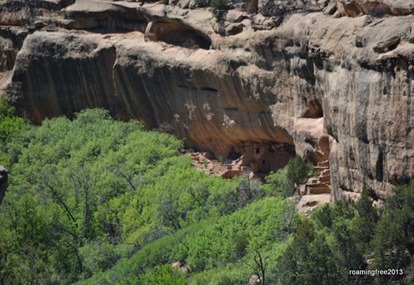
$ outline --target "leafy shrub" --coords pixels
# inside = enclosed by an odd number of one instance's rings
[[[15,113],[15,108],[7,103],[4,99],[0,98],[0,142],[5,143],[10,136],[15,132],[24,127],[24,120],[21,118],[16,116]]]
[[[195,0],[195,3],[196,7],[202,8],[203,7],[208,7],[210,5],[210,1],[212,0]]]
[[[295,158],[291,159],[287,165],[283,168],[275,172],[271,172],[266,178],[266,184],[264,187],[264,189],[268,194],[273,195],[284,197],[284,198],[292,196],[295,192],[299,193],[299,185],[305,183],[308,178],[316,175],[314,167],[310,162],[306,163],[300,157],[296,156]]]
[[[217,20],[220,20],[224,15],[228,9],[228,0],[211,0],[210,5],[211,6],[213,15],[215,16]]]
[[[25,123],[23,119],[15,115],[16,111],[14,107],[8,104],[4,99],[0,98],[0,161],[2,165],[8,167],[17,157],[10,151],[9,146],[13,137],[17,136],[21,129],[25,128]]]
[[[158,266],[152,270],[148,270],[142,277],[140,284],[147,285],[183,285],[187,284],[186,275],[177,271],[173,270],[169,264],[165,264],[167,265]]]

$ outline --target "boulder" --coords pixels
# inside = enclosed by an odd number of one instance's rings
[[[261,280],[260,276],[256,275],[258,274],[252,274],[254,275],[250,275],[252,276],[250,277],[248,282],[247,285],[256,285],[261,284]]]
[[[381,42],[380,42],[372,48],[377,53],[384,53],[394,49],[400,44],[401,40],[400,36],[393,36]]]
[[[414,43],[414,25],[412,25],[410,29],[410,33],[408,37],[409,44],[410,43]]]
[[[259,0],[258,4],[258,8],[260,12],[263,16],[269,17],[272,16],[283,17],[286,13],[287,11],[286,6],[283,5],[278,3],[273,0]]]
[[[231,23],[239,23],[243,21],[243,20],[247,18],[246,14],[243,12],[235,10],[229,10],[226,15],[226,21],[227,21]]]
[[[337,0],[334,0],[327,2],[326,5],[323,10],[323,13],[327,15],[334,15],[338,8],[337,7]]]
[[[235,24],[230,24],[226,27],[225,32],[226,35],[235,35],[241,33],[243,31],[243,27],[244,27],[242,23],[237,23]]]
[[[177,5],[179,7],[183,9],[185,9],[189,8],[189,7],[191,0],[180,0]]]

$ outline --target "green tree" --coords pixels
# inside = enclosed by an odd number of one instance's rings
[[[299,226],[297,232],[293,235],[293,240],[284,253],[278,260],[278,272],[280,284],[340,284],[344,283],[336,261],[333,257],[333,253],[324,235],[316,233],[314,226],[309,220],[305,219]]]
[[[352,229],[355,238],[354,238],[357,243],[357,246],[361,246],[360,251],[368,252],[372,249],[370,244],[375,234],[375,229],[379,219],[379,215],[377,209],[373,207],[373,201],[370,199],[368,191],[363,191],[360,199],[355,203],[356,215],[353,222]]]
[[[217,20],[221,20],[225,14],[228,9],[228,0],[211,0],[210,5],[211,6],[213,15],[215,16]]]
[[[290,183],[294,185],[294,189],[296,193],[300,196],[301,196],[301,194],[299,188],[300,184],[304,184],[308,178],[314,175],[314,169],[313,165],[309,162],[307,163],[302,160],[299,156],[296,156],[296,157],[290,160],[287,166],[287,171],[286,173],[287,179]]]
[[[389,268],[400,269],[408,271],[414,255],[414,181],[407,185],[401,186],[396,188],[394,194],[385,203],[385,211],[384,215],[380,220],[377,226],[374,241],[374,250],[375,256],[374,268]],[[395,275],[391,276],[377,276],[378,283],[391,282],[405,277],[405,275]]]
[[[308,178],[315,175],[315,170],[313,166],[310,162],[306,163],[300,157],[296,156],[295,158],[291,159],[285,167],[281,169],[276,172],[271,172],[266,178],[266,184],[263,189],[268,193],[274,195],[279,195],[286,198],[292,196],[296,192],[299,196],[300,194],[299,188],[300,184],[304,184]]]
[[[276,172],[272,172],[268,175],[265,177],[266,183],[263,187],[264,191],[269,194],[271,195],[280,196],[284,198],[286,198],[292,195],[293,195],[295,187],[292,181],[288,180],[287,177],[287,167],[281,169]]]

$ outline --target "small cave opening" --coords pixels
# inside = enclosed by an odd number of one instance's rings
[[[227,159],[232,160],[236,160],[240,158],[241,156],[240,152],[233,146],[228,154]]]
[[[110,18],[106,19],[100,19],[95,22],[92,27],[86,27],[83,29],[93,32],[103,34],[120,34],[133,32],[137,31],[141,33],[145,33],[145,28],[147,25],[147,21],[145,20],[111,19]]]
[[[206,36],[201,34],[192,28],[185,25],[179,22],[175,21],[157,21],[149,24],[149,27],[147,27],[146,34],[150,40],[157,41],[162,41],[173,45],[191,49],[209,49],[212,43],[210,39]]]
[[[383,181],[383,168],[384,156],[382,151],[380,151],[378,155],[378,158],[376,164],[376,172],[375,179],[380,182]]]
[[[211,87],[197,86],[192,85],[187,86],[182,84],[180,84],[176,87],[178,88],[182,91],[187,92],[191,92],[191,93],[199,91],[206,93],[216,93],[220,92],[216,89]]]
[[[379,196],[376,194],[374,190],[370,189],[368,190],[366,191],[368,191],[368,195],[372,200],[376,201],[380,200]]]
[[[270,141],[266,141],[264,142],[243,142],[243,156],[241,156],[241,165],[249,167],[251,171],[260,177],[263,177],[270,172],[280,169],[287,165],[290,159],[295,156],[295,148],[293,144],[286,143],[282,143]]]
[[[303,114],[303,118],[322,118],[324,115],[322,107],[319,101],[317,100],[310,100],[308,103],[308,108],[304,115]]]
[[[201,88],[200,89],[200,90],[208,92],[212,92],[217,93],[218,91],[217,89],[209,87],[203,87]]]
[[[68,29],[84,30],[103,34],[118,33],[126,33],[138,31],[139,32],[144,33],[148,23],[147,19],[145,17],[138,15],[134,9],[128,9],[124,7],[117,7],[117,9],[113,10],[90,12],[86,13],[83,11],[73,11],[66,13],[66,17],[72,20],[68,27]]]
[[[326,12],[327,14],[332,16],[333,15],[337,12],[337,6],[335,5],[327,6],[326,4]]]
[[[259,158],[257,160],[256,164],[257,169],[256,170],[259,175],[265,175],[272,171],[275,171],[282,168],[286,166],[290,160],[295,156],[295,150],[294,145],[288,144],[284,144],[268,142],[260,146]]]

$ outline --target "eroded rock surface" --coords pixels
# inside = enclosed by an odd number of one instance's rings
[[[411,15],[414,11],[414,1],[410,0],[337,0],[330,2],[335,2],[336,8],[332,8],[331,13],[335,13],[335,16],[347,16],[354,17],[362,15],[380,16],[389,15],[394,15],[398,16],[405,15]]]
[[[18,15],[2,16],[0,31],[0,73],[4,96],[18,98],[17,105],[37,124],[45,118],[65,114],[70,116],[81,109],[93,107],[109,108],[115,117],[123,119],[140,119],[150,128],[157,128],[174,133],[184,138],[189,146],[225,159],[241,160],[239,167],[249,165],[267,171],[281,166],[295,153],[316,163],[329,160],[333,198],[340,199],[344,191],[361,192],[365,187],[381,197],[395,185],[408,181],[414,174],[412,78],[414,49],[412,31],[412,1],[273,1],[285,14],[272,15],[260,14],[261,1],[249,2],[248,11],[230,9],[221,20],[216,20],[208,9],[182,9],[178,6],[118,1],[79,0],[58,10],[38,6],[36,11],[44,11],[31,22],[22,23]],[[255,147],[243,157],[243,148],[258,144],[261,157],[255,158]],[[12,33],[10,24],[21,31]]]

